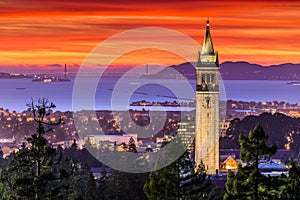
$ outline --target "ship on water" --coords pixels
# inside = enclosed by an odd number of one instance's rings
[[[46,76],[44,75],[38,76],[36,74],[32,80],[32,82],[70,82],[70,79],[67,78],[67,67],[65,63],[64,74],[64,78],[62,78],[55,76]]]
[[[287,83],[287,84],[292,85],[300,85],[300,81],[295,81],[291,82]]]

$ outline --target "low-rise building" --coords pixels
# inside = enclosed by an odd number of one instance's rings
[[[91,134],[84,137],[84,143],[87,143],[98,148],[102,147],[106,147],[110,148],[112,146],[116,145],[118,146],[122,144],[128,144],[131,137],[132,139],[133,137],[134,141],[137,141],[137,134],[133,134],[115,135],[104,135],[106,134],[95,135]]]

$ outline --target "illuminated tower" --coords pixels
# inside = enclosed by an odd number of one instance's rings
[[[196,70],[197,81],[196,82],[196,117],[195,152],[195,161],[198,165],[202,160],[204,164],[208,174],[215,174],[219,169],[219,86],[218,88],[219,80],[219,68],[218,53],[214,51],[212,39],[210,32],[209,21],[207,21],[206,28],[206,32],[202,49],[201,53],[199,52]]]

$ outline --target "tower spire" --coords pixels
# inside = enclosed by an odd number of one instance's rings
[[[204,55],[213,55],[214,53],[214,51],[212,39],[210,32],[209,18],[207,19],[206,28],[206,33],[204,39],[202,50],[201,54]]]

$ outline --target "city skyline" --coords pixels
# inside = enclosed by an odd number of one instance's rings
[[[265,65],[285,63],[299,63],[299,40],[300,29],[298,25],[300,20],[298,13],[300,1],[261,1],[234,1],[218,2],[176,1],[170,4],[166,1],[151,1],[151,3],[142,3],[138,1],[125,2],[121,1],[102,1],[101,3],[91,0],[83,2],[75,1],[45,1],[41,2],[32,0],[27,2],[17,1],[5,1],[0,4],[1,10],[1,26],[0,38],[1,44],[0,72],[4,69],[30,69],[34,66],[41,66],[45,69],[51,69],[66,63],[72,67],[78,68],[90,51],[101,42],[113,35],[129,29],[143,27],[160,27],[173,29],[189,36],[201,44],[204,34],[200,32],[204,27],[204,23],[208,17],[210,18],[212,33],[217,49],[220,53],[220,62],[231,61],[245,61]],[[182,63],[182,59],[173,54],[159,50],[145,49],[131,52],[115,61],[114,65],[134,66],[140,63],[159,63],[169,65]],[[176,42],[176,38],[161,38],[169,40]],[[196,55],[196,51],[190,53]]]

